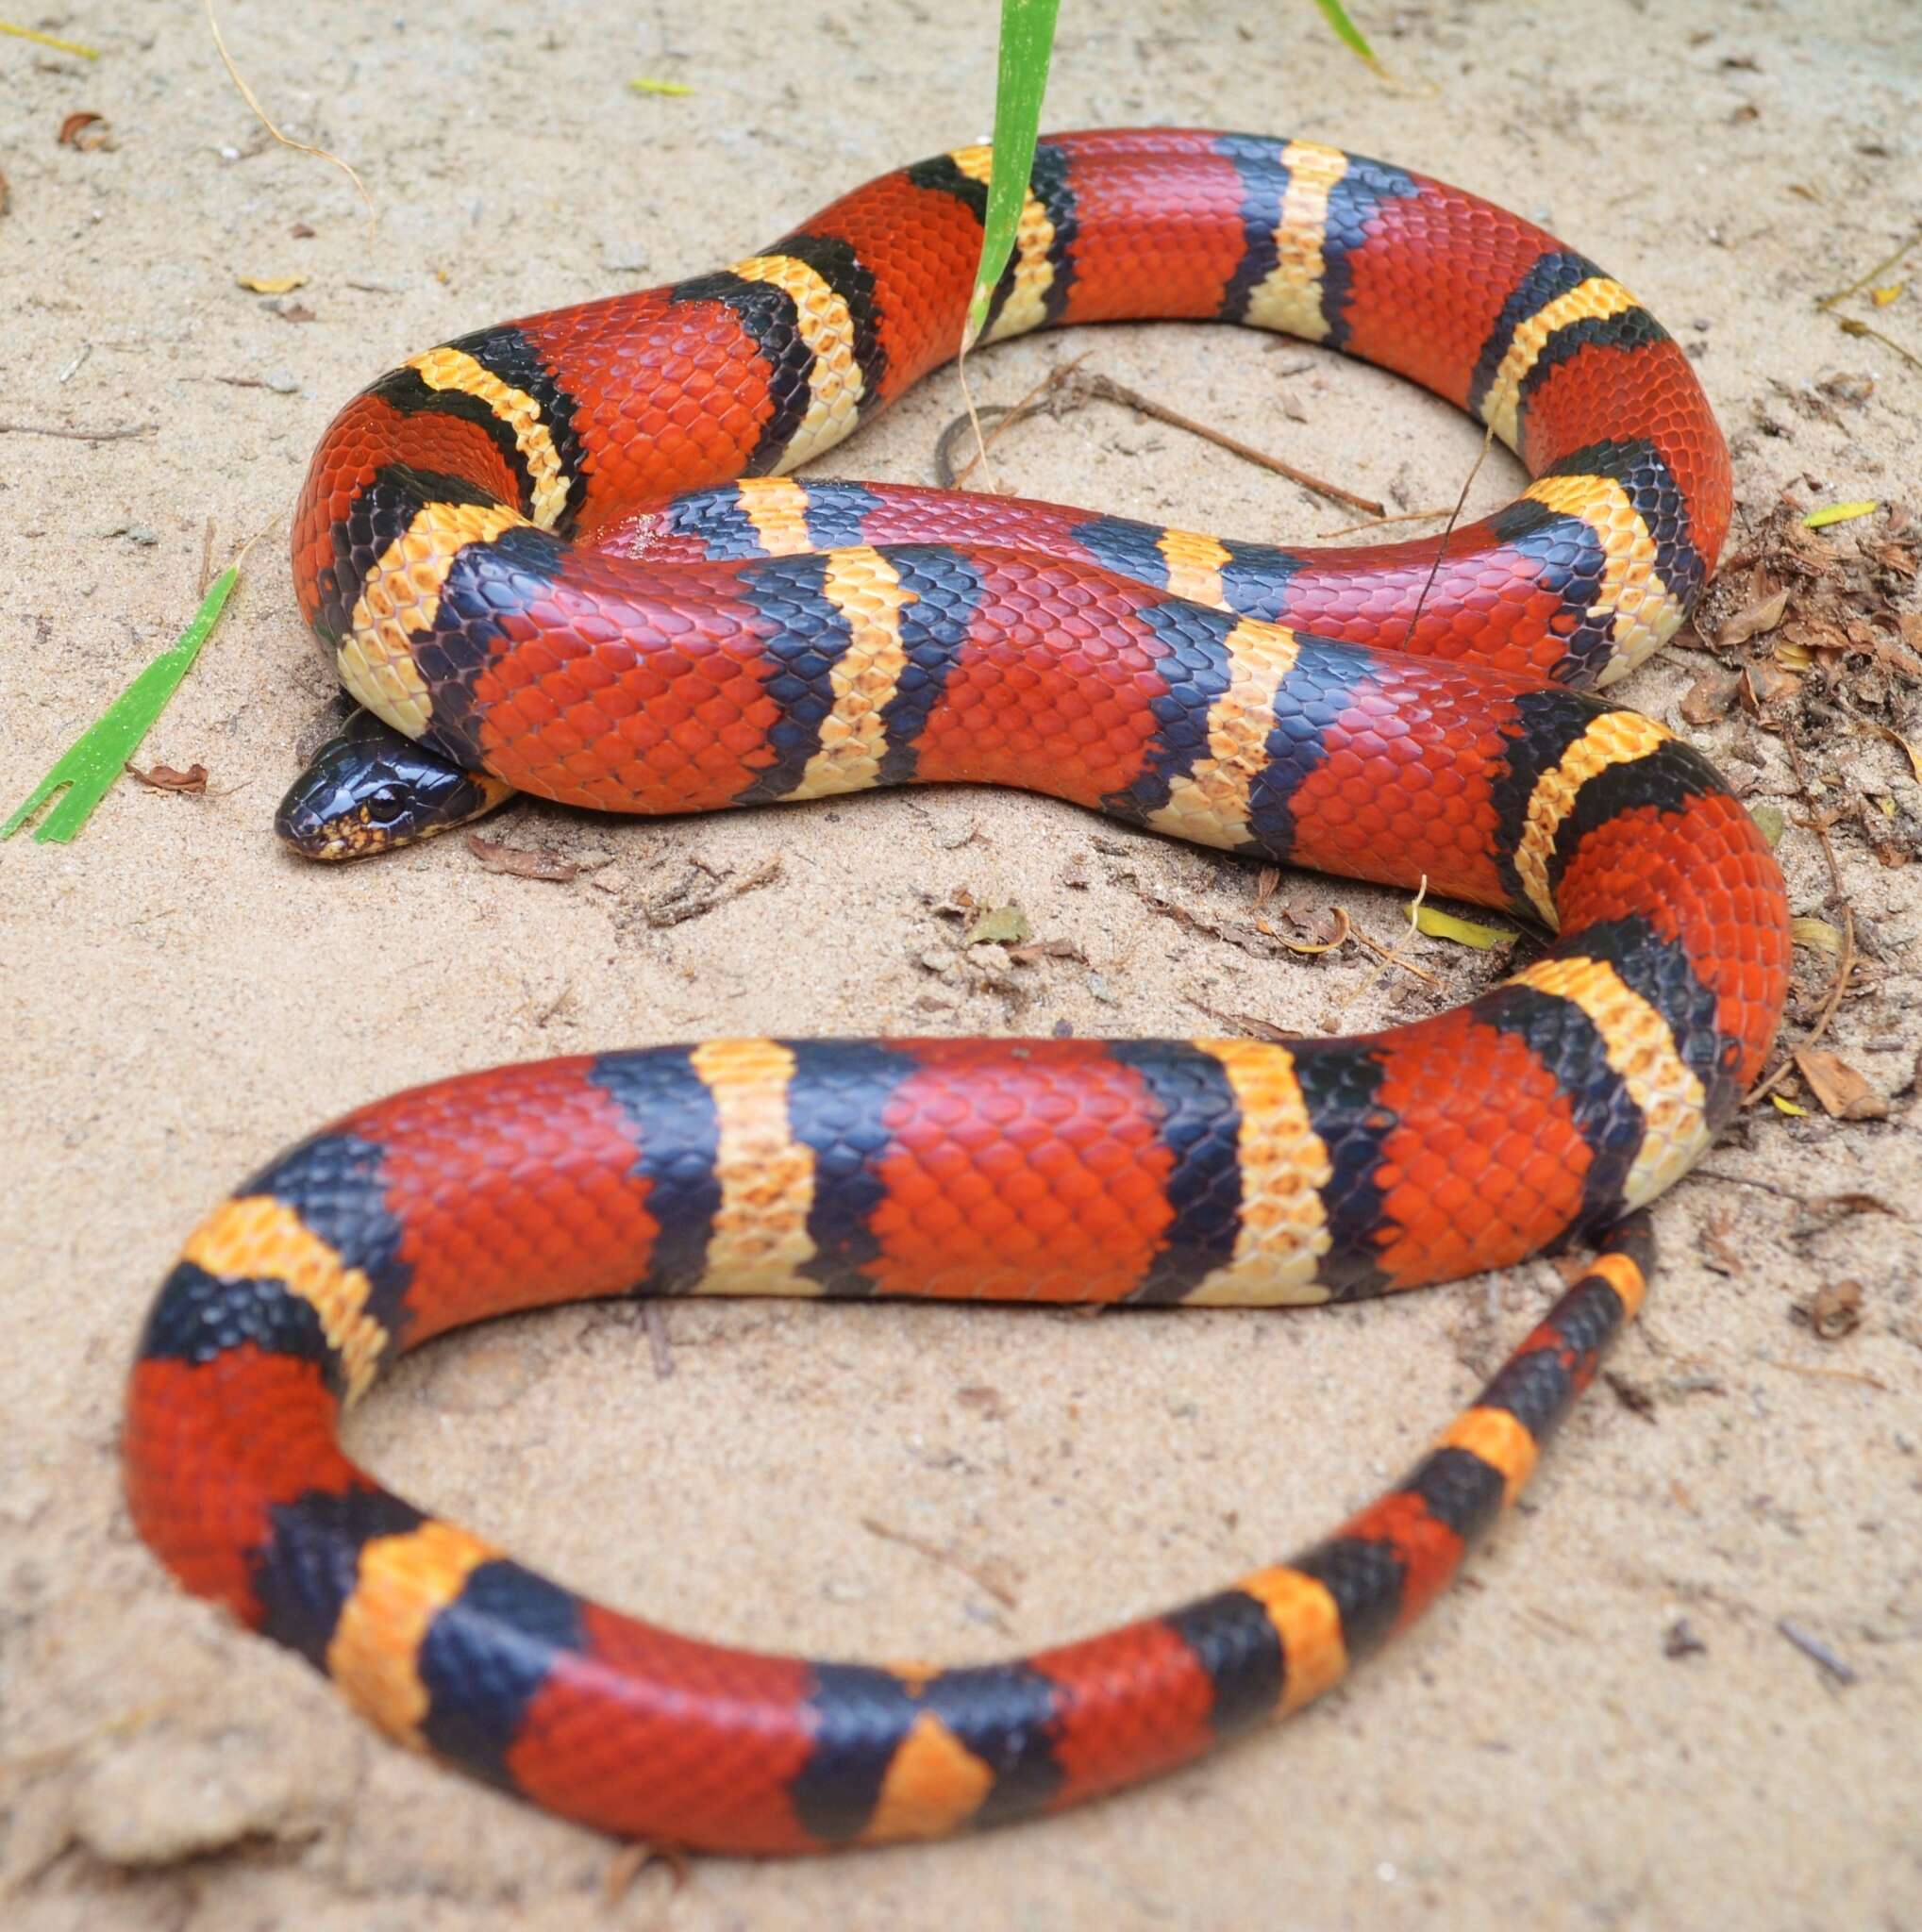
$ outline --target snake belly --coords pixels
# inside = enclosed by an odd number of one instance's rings
[[[300,607],[363,705],[453,762],[548,798],[635,813],[706,809],[953,779],[1030,787],[1205,844],[1506,908],[1556,935],[1532,961],[1462,1008],[1361,1038],[1299,1041],[715,1041],[464,1074],[354,1112],[258,1173],[193,1233],[149,1316],[130,1388],[124,1457],[135,1524],[182,1583],[308,1658],[385,1731],[563,1814],[618,1833],[718,1851],[794,1852],[913,1837],[1052,1809],[1166,1769],[1324,1690],[1420,1613],[1529,1476],[1540,1447],[1642,1296],[1651,1251],[1646,1207],[1698,1156],[1759,1070],[1784,1003],[1789,942],[1781,876],[1750,817],[1706,761],[1655,723],[1595,696],[1675,630],[1714,563],[1730,514],[1727,449],[1686,358],[1620,284],[1529,224],[1445,184],[1309,142],[1162,129],[1046,139],[987,335],[1114,318],[1228,319],[1326,343],[1410,376],[1491,426],[1534,479],[1512,507],[1446,540],[1293,552],[1045,505],[788,476],[951,354],[979,245],[988,155],[965,148],[877,179],[731,269],[481,331],[416,357],[345,407],[315,455],[294,522]],[[1598,1244],[1596,1259],[1410,1475],[1313,1548],[1173,1612],[1007,1663],[949,1668],[811,1661],[710,1645],[590,1603],[381,1487],[343,1455],[338,1417],[403,1349],[485,1316],[584,1297],[724,1293],[1251,1305],[1351,1298],[1460,1276],[1571,1241]]]

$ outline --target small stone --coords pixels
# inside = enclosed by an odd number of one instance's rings
[[[72,1823],[75,1836],[101,1857],[119,1866],[170,1865],[259,1838],[296,1841],[316,1837],[326,1822],[320,1807],[330,1801],[315,1786],[309,1769],[290,1761],[279,1740],[236,1729],[196,1739],[157,1730],[137,1739],[95,1765],[75,1795]]]
[[[1664,1657],[1673,1661],[1691,1656],[1707,1655],[1707,1645],[1695,1634],[1686,1618],[1679,1618],[1664,1631],[1663,1646]]]

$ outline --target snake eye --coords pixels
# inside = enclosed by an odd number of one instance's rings
[[[401,789],[392,784],[383,784],[370,792],[366,800],[367,812],[373,822],[379,824],[392,824],[402,817],[406,808],[406,800]]]

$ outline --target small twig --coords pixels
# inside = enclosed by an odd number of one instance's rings
[[[1092,371],[1079,378],[1079,385],[1090,393],[1113,402],[1210,441],[1319,494],[1374,516],[1383,515],[1385,505],[1316,476],[1211,425],[1185,415],[1100,374]]]
[[[967,1577],[1006,1607],[1018,1607],[1018,1598],[1015,1592],[991,1574],[959,1557],[941,1545],[884,1524],[870,1517],[861,1517],[861,1526],[871,1534],[909,1548],[937,1563],[954,1570]]]
[[[1764,1179],[1736,1174],[1703,1166],[1696,1166],[1690,1171],[1690,1177],[1706,1179],[1747,1186],[1793,1202],[1805,1208],[1808,1204],[1807,1197]]]
[[[698,895],[688,892],[685,882],[642,906],[642,913],[648,925],[657,928],[668,927],[703,916],[726,903],[764,887],[779,876],[783,859],[778,852],[747,874],[738,877],[723,875],[711,890]],[[693,862],[708,869],[697,858]]]
[[[958,378],[966,412],[974,430],[977,455],[969,467],[969,474],[978,467],[983,471],[986,491],[998,496],[1003,493],[988,462],[988,443],[982,433],[967,374],[967,352],[965,344],[957,358],[956,366]]]
[[[978,452],[974,459],[952,474],[951,483],[958,488],[983,462],[987,451],[1005,430],[1035,411],[1043,395],[1056,390],[1078,391],[1083,397],[1111,402],[1210,441],[1323,496],[1381,517],[1386,507],[1316,476],[1207,424],[1177,411],[1098,372],[1078,373],[1086,354],[1052,371],[1001,414],[993,432],[982,438],[971,401],[969,417],[950,425],[937,447],[937,465],[941,462],[946,441],[962,420],[969,420],[977,431]]]
[[[1332,530],[1317,533],[1319,541],[1328,541],[1377,528],[1412,522],[1446,519],[1452,512],[1445,507],[1422,511],[1375,517]]]
[[[1406,635],[1409,640],[1412,639],[1446,552],[1446,544],[1452,536],[1464,508],[1470,491],[1491,449],[1494,438],[1494,428],[1492,423],[1485,430],[1483,445],[1462,486],[1446,525],[1438,540],[1435,558],[1424,585]]]
[[[1437,978],[1415,966],[1397,951],[1392,951],[1357,931],[1354,936],[1387,965],[1396,966],[1439,991],[1441,983]],[[1381,974],[1379,971],[1352,989],[1332,1008],[1335,1014],[1344,1011],[1355,999],[1379,983]],[[1416,917],[1429,887],[1427,874],[1423,874],[1409,913],[1411,935],[1419,934]]]
[[[1819,312],[1830,310],[1868,286],[1880,276],[1897,266],[1910,251],[1922,242],[1922,228],[1918,228],[1890,255],[1847,287],[1829,295],[1817,298],[1815,306]]]
[[[1187,1004],[1217,1022],[1234,1027],[1240,1033],[1272,1043],[1282,1043],[1307,1037],[1297,1029],[1284,1027],[1257,1014],[1229,1011],[1184,994]]]
[[[1785,1359],[1762,1357],[1766,1364],[1786,1372],[1809,1377],[1842,1380],[1857,1383],[1882,1392],[1892,1392],[1887,1384],[1866,1373],[1846,1369],[1796,1363]]]
[[[937,438],[931,465],[936,486],[942,489],[958,489],[966,475],[971,475],[980,460],[979,453],[958,469],[954,459],[955,445],[971,431],[978,439],[980,423],[999,420],[982,446],[990,446],[1014,413],[1012,407],[990,404],[972,411],[966,410],[950,420]]]
[[[135,438],[154,433],[158,426],[155,423],[101,429],[85,429],[13,422],[0,422],[0,435],[12,433],[42,436],[94,442]]]
[[[647,1334],[654,1370],[658,1379],[669,1379],[675,1374],[675,1364],[661,1305],[659,1301],[651,1298],[643,1303],[643,1324]]]
[[[1847,900],[1829,830],[1809,786],[1807,775],[1794,740],[1784,732],[1781,740],[1811,818],[1805,823],[1816,833],[1829,871],[1835,899],[1840,905],[1843,925],[1843,942],[1835,974],[1811,1030],[1798,1048],[1789,1053],[1776,1070],[1744,1096],[1744,1108],[1751,1105],[1773,1091],[1795,1067],[1795,1053],[1813,1047],[1824,1038],[1845,995],[1857,958],[1852,908]]]
[[[1781,1635],[1841,1685],[1853,1685],[1857,1680],[1856,1671],[1820,1640],[1789,1619],[1780,1619],[1775,1626]]]
[[[377,212],[364,182],[352,166],[341,158],[321,147],[291,138],[283,133],[268,116],[252,90],[237,69],[228,52],[213,10],[213,0],[204,0],[207,21],[219,56],[230,78],[247,105],[276,142],[327,162],[345,173],[359,191],[368,212],[370,238],[378,224]]]
[[[1396,966],[1413,977],[1439,991],[1443,989],[1443,982],[1436,976],[1418,967],[1397,951],[1387,948],[1358,928],[1351,927],[1351,936],[1362,945],[1386,963]],[[1353,998],[1352,994],[1341,1004],[1345,1006]]]
[[[978,412],[972,410],[949,425],[936,447],[937,478],[943,487],[961,488],[1005,431],[1036,411],[1040,399],[1048,391],[1064,384],[1093,351],[1088,351],[1052,369],[1011,406],[991,406]],[[984,416],[998,417],[994,428],[979,444],[976,457],[958,470],[947,467],[945,475],[940,474],[946,465],[946,446],[953,432],[963,422],[975,427],[979,441],[979,420]]]
[[[1837,316],[1835,320],[1846,334],[1860,338],[1864,337],[1875,340],[1890,349],[1914,367],[1922,371],[1922,359],[1899,341],[1870,325],[1852,317]]]
[[[197,594],[204,596],[212,575],[211,560],[216,528],[215,520],[212,516],[208,516],[204,528],[203,544]]]

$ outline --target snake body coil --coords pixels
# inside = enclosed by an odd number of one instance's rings
[[[1115,317],[1226,318],[1325,342],[1407,375],[1492,425],[1535,479],[1508,510],[1434,541],[1299,553],[992,497],[787,478],[952,351],[978,246],[988,157],[966,149],[873,181],[752,259],[688,282],[491,328],[417,357],[346,406],[314,457],[292,547],[301,606],[362,704],[479,785],[629,812],[687,811],[952,779],[1031,787],[1206,844],[1506,908],[1560,935],[1535,960],[1464,1008],[1357,1040],[713,1041],[475,1073],[366,1107],[266,1167],[195,1231],[153,1309],[132,1378],[125,1456],[135,1523],[182,1582],[310,1659],[384,1729],[578,1820],[690,1846],[785,1852],[919,1835],[1058,1807],[1164,1769],[1326,1689],[1424,1608],[1508,1502],[1645,1286],[1647,1204],[1697,1157],[1759,1068],[1784,1000],[1789,940],[1780,874],[1748,815],[1702,758],[1649,720],[1564,687],[1612,683],[1676,628],[1712,569],[1730,513],[1728,454],[1687,359],[1618,283],[1526,222],[1435,181],[1307,142],[1161,129],[1045,141],[989,335]],[[947,1670],[820,1663],[719,1648],[615,1615],[386,1491],[342,1455],[336,1419],[402,1349],[484,1316],[581,1297],[711,1292],[1256,1305],[1363,1296],[1499,1266],[1569,1239],[1600,1242],[1598,1258],[1413,1473],[1324,1543],[1175,1612],[1007,1664]]]

